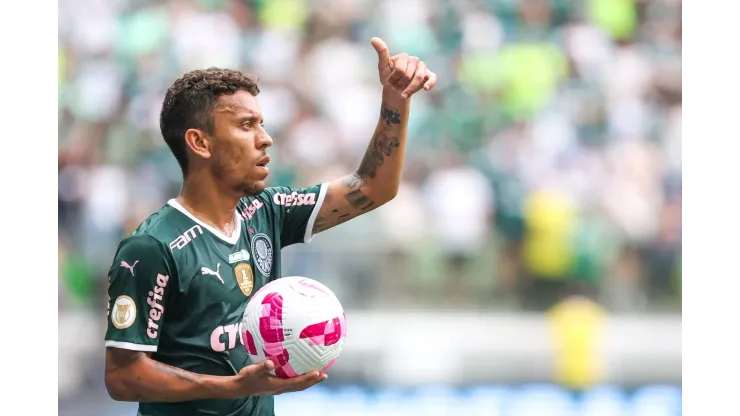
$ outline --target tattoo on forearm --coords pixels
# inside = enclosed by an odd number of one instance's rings
[[[391,156],[393,149],[399,147],[400,143],[397,137],[388,137],[384,132],[377,132],[373,138],[363,159],[357,172],[362,179],[375,177],[378,168],[383,165],[385,157]]]
[[[186,382],[197,382],[201,377],[196,374],[187,372],[183,370],[155,361],[156,368],[161,372],[175,377],[181,381]]]
[[[383,129],[387,131],[392,129],[394,125],[399,125],[401,121],[401,116],[397,109],[385,105],[381,107],[381,117],[383,121]]]
[[[342,179],[342,183],[347,190],[338,189],[337,192],[344,193],[344,198],[347,202],[333,200],[329,194],[324,202],[324,210],[332,206],[337,207],[330,212],[317,216],[313,226],[313,232],[318,233],[349,220],[354,217],[377,207],[376,203],[361,191],[367,179],[375,178],[378,168],[384,164],[386,158],[392,156],[394,148],[400,147],[399,139],[394,136],[390,136],[381,130],[388,131],[392,130],[394,126],[401,124],[401,115],[397,109],[384,105],[381,109],[381,129],[375,133],[361,162],[357,172]]]

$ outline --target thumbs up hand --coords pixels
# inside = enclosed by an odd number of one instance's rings
[[[392,56],[390,56],[389,50],[385,42],[377,37],[373,37],[370,42],[378,54],[378,69],[381,84],[386,88],[390,89],[397,92],[406,100],[422,88],[427,91],[431,90],[437,82],[437,75],[428,69],[425,63],[417,57],[403,53]]]

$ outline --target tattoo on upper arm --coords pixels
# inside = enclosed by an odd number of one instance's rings
[[[369,198],[369,197],[362,193],[361,189],[365,179],[359,172],[348,176],[343,179],[343,183],[347,188],[348,192],[344,194],[345,199],[349,202],[350,206],[361,211],[364,211],[372,207],[376,203]],[[338,216],[338,218],[345,218],[350,216],[349,212]],[[336,209],[331,212],[339,214]]]
[[[314,224],[313,231],[314,233],[323,231],[336,225],[351,219],[351,217],[349,213],[341,214],[337,209],[333,209],[330,215],[325,217],[319,216]]]
[[[345,197],[352,207],[361,211],[365,211],[372,207],[376,203],[370,199],[362,193],[360,189],[355,189],[345,194]]]
[[[365,180],[355,173],[346,177],[341,180],[342,185],[345,187],[343,191],[343,200],[334,199],[340,195],[327,195],[324,205],[326,207],[333,207],[329,213],[325,215],[318,215],[314,223],[313,233],[318,233],[349,220],[355,216],[372,207],[375,203],[362,193],[360,189]]]
[[[342,183],[350,190],[362,185],[363,181],[364,181],[362,177],[361,177],[357,174],[352,174],[342,178]]]
[[[400,124],[401,120],[399,111],[396,109],[385,105],[381,107],[381,117],[383,121],[383,129],[387,131],[392,129],[394,125]]]

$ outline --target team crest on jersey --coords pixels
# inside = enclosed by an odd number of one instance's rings
[[[239,287],[245,296],[250,296],[254,288],[254,277],[252,269],[250,264],[246,263],[238,263],[234,268],[234,273]]]
[[[273,260],[273,248],[270,240],[268,236],[262,233],[259,233],[254,236],[252,240],[252,253],[256,266],[261,273],[266,276],[269,276],[271,271]]]
[[[118,329],[125,329],[130,327],[134,322],[136,318],[136,306],[132,298],[128,296],[122,295],[115,300],[113,309],[110,315],[112,324]]]

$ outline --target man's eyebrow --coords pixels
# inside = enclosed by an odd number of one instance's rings
[[[251,113],[242,107],[229,104],[221,104],[215,106],[214,111],[223,112],[227,112],[235,114],[244,113]]]
[[[221,112],[231,113],[233,116],[238,117],[239,120],[260,120],[263,118],[262,115],[253,111],[240,106],[226,104],[215,106],[214,111]]]
[[[249,120],[250,121],[262,120],[262,116],[259,114],[252,112],[245,112],[247,113],[240,114],[237,118],[241,121],[245,121]]]

